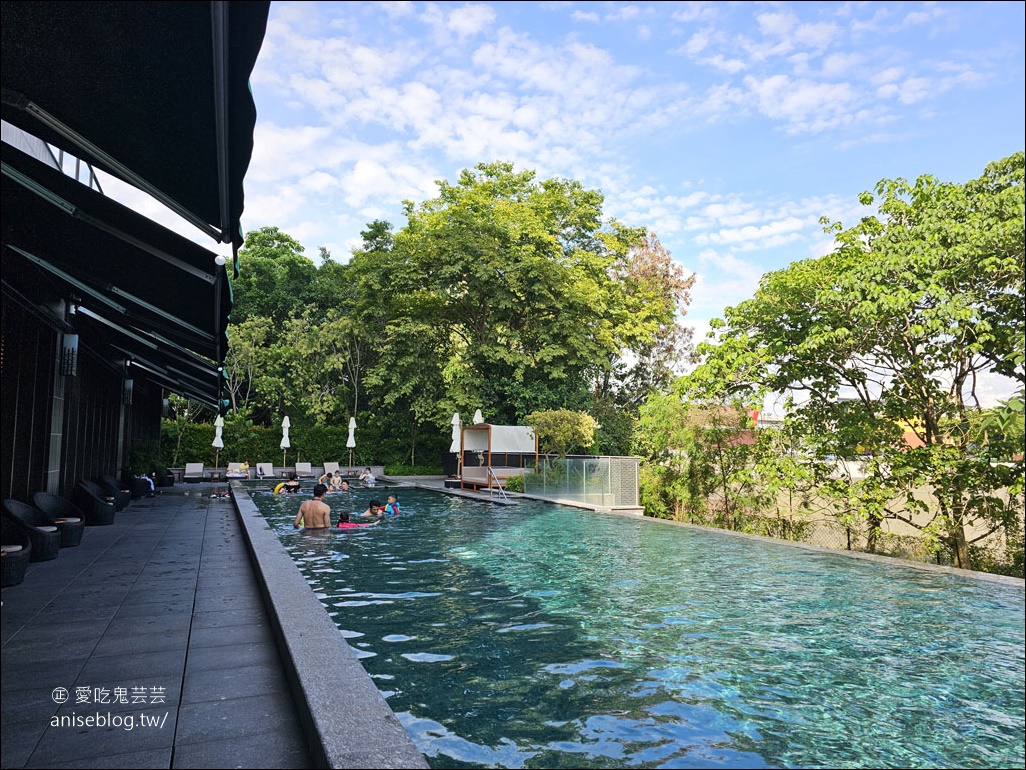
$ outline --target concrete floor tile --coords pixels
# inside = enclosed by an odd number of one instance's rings
[[[183,705],[179,711],[176,742],[185,744],[219,740],[267,732],[284,732],[296,735],[301,735],[301,726],[289,695],[282,693],[220,701],[213,701]]]
[[[129,656],[107,656],[90,658],[80,672],[78,680],[85,682],[106,682],[119,681],[123,683],[133,682],[141,678],[160,678],[165,677],[176,681],[181,679],[185,668],[186,653],[184,649],[134,653]]]
[[[262,643],[273,647],[274,641],[269,622],[265,619],[261,623],[204,628],[193,628],[190,640],[190,648],[213,647],[221,647],[228,645]]]
[[[295,735],[276,732],[269,732],[238,738],[180,745],[175,748],[174,768],[249,767],[272,768],[308,768],[313,766],[305,746]],[[352,765],[359,768],[363,765]]]
[[[288,683],[280,666],[253,666],[242,669],[232,668],[187,671],[184,681],[182,696],[182,704],[189,704],[289,692]]]
[[[186,661],[186,675],[205,670],[241,668],[256,666],[280,666],[281,662],[277,649],[265,643],[253,643],[251,644],[233,644],[220,647],[190,647]]]
[[[79,768],[83,770],[97,768],[102,770],[111,769],[136,769],[141,770],[165,768],[171,767],[171,763],[173,751],[170,747],[145,751],[137,751],[126,753],[87,758],[80,758],[65,762],[50,763],[43,765],[29,765],[25,767],[43,767],[58,770]]]
[[[117,755],[164,749],[171,750],[174,742],[175,716],[174,710],[116,713],[109,713],[100,706],[77,712],[72,719],[102,719],[107,723],[95,726],[82,725],[47,727],[42,737],[28,759],[27,765],[50,766],[57,763],[109,757]],[[158,721],[156,726],[142,726],[140,722],[143,714]]]
[[[0,656],[2,675],[0,675],[0,689],[3,693],[3,697],[0,701],[6,704],[7,697],[11,691],[36,690],[44,687],[51,689],[58,686],[69,688],[76,679],[87,661],[87,657],[53,660],[53,650],[50,650],[50,660],[39,663],[29,663],[6,651]],[[3,714],[8,713],[5,704]]]
[[[28,725],[19,724],[16,729],[5,730],[3,740],[0,744],[0,767],[7,768],[24,767],[39,743],[47,727],[48,722],[39,722]]]
[[[193,617],[193,629],[219,628],[227,626],[259,624],[267,620],[266,610],[261,606],[247,609],[194,612]]]
[[[133,635],[115,634],[104,635],[97,644],[92,655],[99,657],[113,655],[129,655],[147,652],[155,652],[164,650],[185,649],[188,643],[188,630],[177,630],[159,633]]]

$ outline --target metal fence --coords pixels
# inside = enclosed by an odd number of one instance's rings
[[[569,456],[565,458],[541,457],[533,471],[524,475],[524,490],[526,494],[608,508],[635,508],[639,506],[639,457],[585,456]]]
[[[681,520],[691,523],[743,532],[834,549],[866,552],[930,563],[951,564],[950,554],[945,550],[931,547],[920,530],[893,519],[885,519],[875,532],[867,521],[836,516],[822,500],[819,507],[799,509],[780,499],[774,513],[734,512],[728,517],[716,499],[712,501],[711,509],[699,520],[685,515]],[[992,533],[978,527],[968,527],[966,533],[971,543],[971,556],[981,570],[988,562],[998,565],[1008,562],[1008,554],[1017,547],[1021,550],[1021,534],[1026,522],[1020,514],[1018,525],[1011,530],[1018,532],[1019,544],[1012,542],[1009,531],[1000,528]],[[922,527],[929,521],[929,514],[912,514]]]

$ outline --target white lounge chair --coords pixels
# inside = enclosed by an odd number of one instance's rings
[[[340,464],[336,462],[325,462],[323,467],[325,473],[331,473],[332,475],[336,472],[340,471]]]
[[[272,478],[275,476],[273,467],[273,463],[256,463],[256,469],[257,479]]]
[[[226,478],[242,478],[249,479],[249,470],[248,463],[233,462],[229,462],[227,467]]]
[[[315,476],[312,469],[312,464],[308,462],[297,462],[295,466],[295,471],[298,477],[303,478],[311,478]]]
[[[209,478],[204,471],[204,463],[186,463],[183,478],[184,482],[198,482]]]

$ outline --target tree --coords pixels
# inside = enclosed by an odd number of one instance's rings
[[[714,400],[702,400],[687,392],[689,383],[686,378],[678,381],[673,392],[653,394],[642,407],[636,439],[636,450],[648,459],[643,482],[643,503],[658,517],[719,526],[731,529],[746,529],[751,514],[756,512],[766,504],[756,466],[760,454],[750,409],[739,401],[727,406]]]
[[[398,388],[397,376],[414,376],[417,393],[442,393],[434,421],[443,426],[453,410],[481,407],[499,421],[514,422],[536,409],[587,407],[595,374],[609,368],[624,349],[644,339],[649,345],[660,324],[647,311],[650,297],[639,291],[629,295],[627,282],[619,280],[628,251],[642,242],[645,231],[602,220],[602,195],[565,178],[536,181],[534,172],[516,172],[510,163],[493,163],[462,171],[455,185],[440,180],[438,197],[420,204],[404,203],[408,224],[392,240],[382,228],[375,228],[367,249],[354,255],[353,263],[360,282],[359,311],[364,327],[376,330],[378,349],[389,353],[373,366],[373,379],[384,394]]]
[[[254,316],[270,317],[276,328],[280,328],[290,319],[298,315],[313,302],[316,296],[315,283],[317,269],[313,262],[303,255],[304,247],[297,241],[274,226],[247,233],[244,246],[239,252],[239,276],[233,283],[234,301],[232,315],[232,322],[240,322]]]
[[[696,376],[711,380],[717,371],[737,374],[729,388],[762,387],[791,397],[788,424],[801,434],[809,461],[829,455],[865,458],[866,480],[849,484],[844,494],[859,501],[874,527],[884,518],[899,519],[923,530],[926,537],[950,552],[957,567],[970,567],[968,545],[1003,527],[1015,527],[1023,507],[1022,497],[1004,492],[1022,488],[1023,463],[997,464],[977,452],[971,425],[980,409],[976,389],[980,376],[994,372],[1024,382],[1024,155],[1018,154],[988,166],[984,175],[961,186],[924,176],[912,184],[900,179],[880,181],[874,193],[860,196],[864,206],[879,201],[879,213],[846,230],[840,223],[823,223],[836,239],[837,249],[827,256],[799,262],[764,277],[754,298],[726,311],[726,326],[719,331],[719,344],[699,347],[705,361]],[[927,502],[917,493],[928,490]]]
[[[249,414],[255,397],[259,389],[258,384],[261,375],[272,362],[268,360],[268,350],[273,334],[273,325],[269,317],[253,316],[240,323],[233,323],[229,328],[229,342],[224,364],[226,380],[226,388],[232,413]]]
[[[651,392],[666,391],[691,353],[692,331],[680,324],[692,299],[690,293],[696,279],[694,274],[686,275],[682,266],[675,262],[654,233],[649,232],[643,240],[627,250],[615,267],[616,279],[624,287],[625,298],[619,323],[625,347],[601,373],[603,377],[596,385],[596,395],[610,397],[636,414],[637,408]]]
[[[533,412],[524,417],[526,424],[534,428],[537,435],[540,450],[547,454],[556,454],[561,458],[565,458],[572,449],[586,450],[591,447],[595,439],[595,433],[600,425],[588,414],[564,409]]]

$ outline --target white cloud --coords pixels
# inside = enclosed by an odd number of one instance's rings
[[[756,99],[760,111],[768,117],[786,122],[790,132],[817,132],[851,123],[859,99],[853,87],[846,83],[818,83],[807,80],[793,80],[784,74],[761,79],[746,76],[744,83]]]
[[[822,74],[825,78],[836,78],[853,74],[853,72],[864,65],[864,56],[859,53],[834,53],[823,58]]]
[[[671,17],[675,22],[688,24],[692,22],[713,20],[720,16],[722,4],[709,0],[687,0],[689,1],[677,4],[672,12]]]
[[[945,138],[963,108],[957,98],[1002,83],[1021,84],[1021,32],[979,42],[967,35],[977,16],[950,5],[968,33],[944,39],[942,27],[900,27],[901,6],[872,4],[693,3],[681,4],[579,4],[327,3],[274,4],[253,83],[259,93],[257,143],[247,180],[246,225],[278,224],[309,246],[326,244],[342,260],[368,221],[379,218],[397,222],[403,197],[418,202],[436,196],[435,182],[484,161],[507,160],[539,176],[573,178],[606,195],[605,213],[631,226],[650,226],[675,258],[701,267],[693,317],[719,315],[724,303],[735,304],[752,295],[761,272],[833,247],[816,221],[823,214],[850,227],[859,220],[855,195],[882,177],[938,172],[972,148]],[[1022,125],[1020,96],[992,126]]]
[[[756,245],[761,248],[772,248],[794,240],[799,232],[805,228],[805,223],[793,216],[782,220],[768,223],[760,226],[748,225],[737,228],[727,228],[697,236],[694,241],[700,245],[708,244],[721,245]]]
[[[685,44],[674,52],[692,56],[696,56],[706,49],[712,42],[710,30],[703,30],[693,34]]]
[[[758,15],[756,19],[759,29],[763,34],[781,37],[787,36],[793,30],[797,27],[798,23],[797,17],[793,13],[787,12],[781,12],[777,13],[766,13]]]
[[[452,10],[446,22],[446,27],[450,30],[455,32],[461,38],[477,35],[492,25],[495,19],[495,11],[488,5],[468,5]]]
[[[924,100],[934,95],[938,86],[935,82],[927,78],[909,78],[901,84],[898,96],[903,104],[913,104]]]

